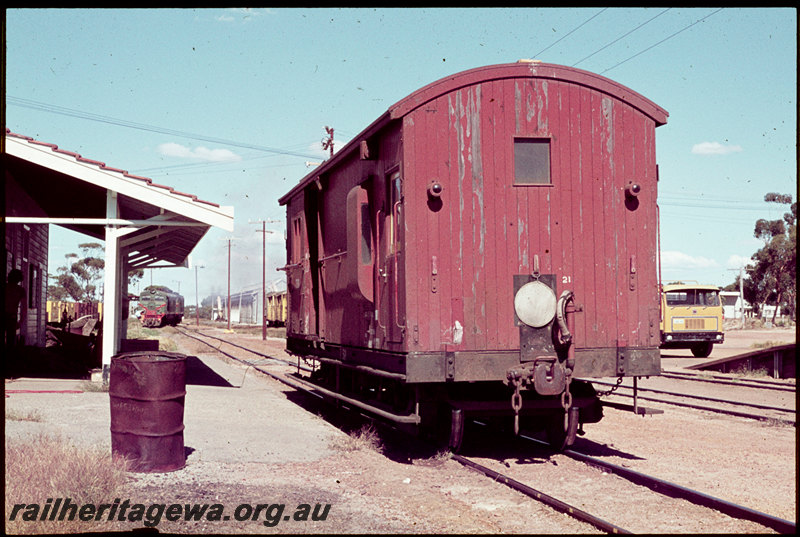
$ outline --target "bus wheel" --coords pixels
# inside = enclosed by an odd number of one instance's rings
[[[713,343],[703,343],[701,344],[695,345],[691,348],[692,354],[696,357],[700,357],[704,358],[709,356],[712,353]]]

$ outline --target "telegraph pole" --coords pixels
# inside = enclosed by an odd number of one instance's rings
[[[744,271],[745,265],[743,264],[738,268],[739,274],[739,281],[740,285],[739,296],[739,301],[741,305],[741,329],[744,330],[745,328],[745,309],[744,304],[743,285],[743,281]],[[726,269],[730,271],[734,271],[738,269]]]
[[[228,237],[230,238],[222,239],[221,240],[227,240],[228,258],[227,295],[227,317],[228,331],[231,332],[231,324],[230,307],[231,303],[230,292],[230,278],[231,256],[231,244],[232,238]]]
[[[275,233],[270,230],[266,230],[265,225],[267,222],[272,223],[277,223],[280,221],[272,220],[256,220],[249,223],[261,223],[263,228],[259,231],[263,234],[262,241],[262,306],[261,310],[262,320],[262,340],[266,340],[266,274],[266,237],[267,233]]]
[[[327,139],[322,139],[322,146],[323,150],[328,149],[332,158],[334,151],[334,129],[325,125],[325,132],[329,135]]]
[[[743,289],[743,278],[744,264],[740,268],[740,299],[742,311],[741,312],[741,322],[742,320],[741,329],[744,330],[745,328],[745,313]]]
[[[199,313],[200,303],[199,299],[198,276],[198,268],[206,268],[203,266],[194,265],[195,270],[196,304],[196,325],[199,330]]]
[[[228,266],[227,289],[227,316],[228,330],[230,333],[231,329],[230,306],[231,302],[230,293],[230,273],[231,251],[231,240],[229,237],[228,242]]]

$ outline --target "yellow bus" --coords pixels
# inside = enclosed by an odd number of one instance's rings
[[[723,309],[719,294],[719,287],[694,283],[674,282],[662,286],[661,299],[661,348],[689,348],[695,357],[709,357],[714,344],[724,343],[723,322]]]

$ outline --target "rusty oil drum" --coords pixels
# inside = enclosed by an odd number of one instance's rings
[[[112,357],[109,383],[112,453],[114,459],[124,457],[130,461],[130,470],[137,472],[166,472],[180,469],[185,466],[183,431],[184,400],[186,391],[186,356],[178,353],[154,351],[120,353]]]

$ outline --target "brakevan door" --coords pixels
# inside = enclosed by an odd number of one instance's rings
[[[310,269],[310,260],[306,229],[305,213],[301,212],[291,217],[290,244],[290,257],[287,269],[287,285],[290,308],[290,316],[287,327],[290,334],[308,334],[311,326],[313,305]]]
[[[402,298],[404,290],[403,279],[403,270],[404,264],[402,247],[404,234],[402,180],[399,170],[389,173],[386,177],[386,189],[384,209],[382,216],[382,227],[380,231],[380,251],[382,259],[378,269],[379,289],[379,329],[382,341],[393,343],[403,342],[405,326],[405,307]]]

